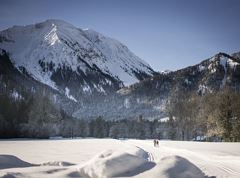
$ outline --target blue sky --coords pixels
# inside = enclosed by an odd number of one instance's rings
[[[25,25],[43,21],[47,19],[61,19],[81,28],[90,28],[116,39],[128,46],[133,52],[151,65],[154,69],[159,71],[168,69],[174,70],[195,64],[221,51],[229,53],[240,51],[240,0],[234,0],[158,0],[37,0],[0,0],[0,31],[14,25]]]

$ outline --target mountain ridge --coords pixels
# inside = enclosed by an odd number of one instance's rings
[[[82,93],[87,91],[86,88],[90,88],[97,92],[104,93],[107,87],[112,88],[111,90],[114,90],[125,85],[129,85],[152,75],[154,72],[149,65],[136,56],[125,46],[116,40],[104,36],[92,30],[84,30],[77,28],[70,24],[60,20],[46,20],[45,22],[24,26],[16,26],[0,32],[0,48],[1,48],[7,51],[14,65],[22,72],[22,68],[37,80],[48,85],[54,89],[64,91],[66,87],[74,89],[70,86],[64,86],[63,78],[59,77],[60,73],[64,73],[72,76],[69,78],[76,78],[79,85],[82,86]],[[94,72],[95,82],[89,83],[85,80],[80,79],[92,77]]]
[[[219,91],[226,87],[229,87],[237,91],[240,91],[240,60],[225,53],[218,53],[212,57],[205,60],[193,66],[189,66],[185,68],[170,72],[171,73],[161,73],[136,84],[120,89],[118,93],[126,98],[130,98],[129,99],[130,106],[138,102],[146,103],[147,106],[151,108],[158,108],[158,110],[164,114],[166,107],[167,103],[172,97],[176,97],[177,94],[186,93],[193,93],[197,95],[203,95],[205,94]]]

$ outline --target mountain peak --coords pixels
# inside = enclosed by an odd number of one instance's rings
[[[238,58],[238,53],[235,53],[231,55],[228,54],[223,52],[220,52],[218,53],[211,58],[210,61],[220,61],[220,62],[224,60],[229,61],[227,62],[231,61],[229,62],[235,62],[239,63],[239,62],[237,58]]]
[[[14,27],[0,32],[0,47],[8,52],[12,61],[16,68],[20,70],[23,68],[35,79],[56,89],[61,87],[63,91],[66,87],[71,88],[65,84],[58,85],[60,78],[55,76],[59,73],[63,76],[63,71],[68,73],[67,76],[77,77],[84,89],[91,88],[90,85],[95,87],[100,91],[104,91],[103,85],[109,85],[114,81],[125,85],[129,85],[153,75],[153,71],[149,65],[131,52],[128,48],[118,41],[103,35],[93,30],[82,30],[64,21],[55,19],[50,19],[43,22],[31,25]],[[98,75],[98,80],[102,77],[101,85],[94,80],[95,84],[88,80],[88,75]],[[110,78],[112,82],[109,82]]]
[[[48,19],[43,22],[40,23],[49,23],[62,24],[71,24],[63,20],[57,19]]]
[[[43,22],[37,23],[34,25],[36,28],[46,27],[46,26],[50,27],[52,26],[56,26],[60,28],[65,28],[63,27],[68,28],[77,28],[75,27],[71,24],[65,21],[57,19],[49,19]]]

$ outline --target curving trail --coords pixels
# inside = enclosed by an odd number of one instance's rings
[[[163,158],[170,156],[180,156],[186,159],[192,163],[200,169],[206,176],[213,177],[240,177],[240,143],[215,143],[193,142],[167,141],[160,141],[159,147],[153,147],[153,140],[147,140],[143,141],[139,140],[128,140],[123,142],[139,147],[148,152],[149,156],[149,161],[153,161],[153,162],[157,163],[161,162]]]

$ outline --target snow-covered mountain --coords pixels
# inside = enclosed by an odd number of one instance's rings
[[[22,26],[16,26],[0,32],[0,48],[7,52],[11,61],[18,70],[22,73],[27,74],[36,80],[51,87],[52,88],[64,92],[70,99],[75,100],[83,94],[91,94],[97,92],[105,94],[111,91],[115,91],[120,88],[137,82],[153,75],[155,73],[148,64],[135,55],[124,45],[116,40],[112,39],[92,30],[84,30],[76,27],[66,22],[59,20],[49,20],[34,25]]]
[[[142,90],[151,88],[153,93],[154,91],[159,92],[161,89],[166,90],[175,90],[173,89],[179,90],[186,89],[195,90],[199,92],[209,92],[219,90],[227,85],[233,87],[237,89],[240,88],[240,53],[235,53],[231,55],[224,53],[218,53],[212,57],[201,62],[201,63],[181,69],[176,71],[162,72],[144,81],[122,89],[118,92],[123,93],[129,93],[134,92],[138,90]]]
[[[130,86],[131,87],[126,87],[119,90],[118,93],[123,96],[124,99],[122,103],[127,100],[128,106],[123,113],[127,113],[129,117],[137,113],[142,115],[146,118],[155,118],[160,116],[166,112],[166,104],[169,99],[173,96],[174,97],[180,94],[194,94],[202,96],[203,95],[209,93],[220,91],[226,87],[229,87],[237,91],[240,91],[240,53],[236,53],[231,55],[224,53],[218,53],[212,57],[201,62],[201,63],[191,66],[175,71],[164,73],[162,72],[150,78]]]

